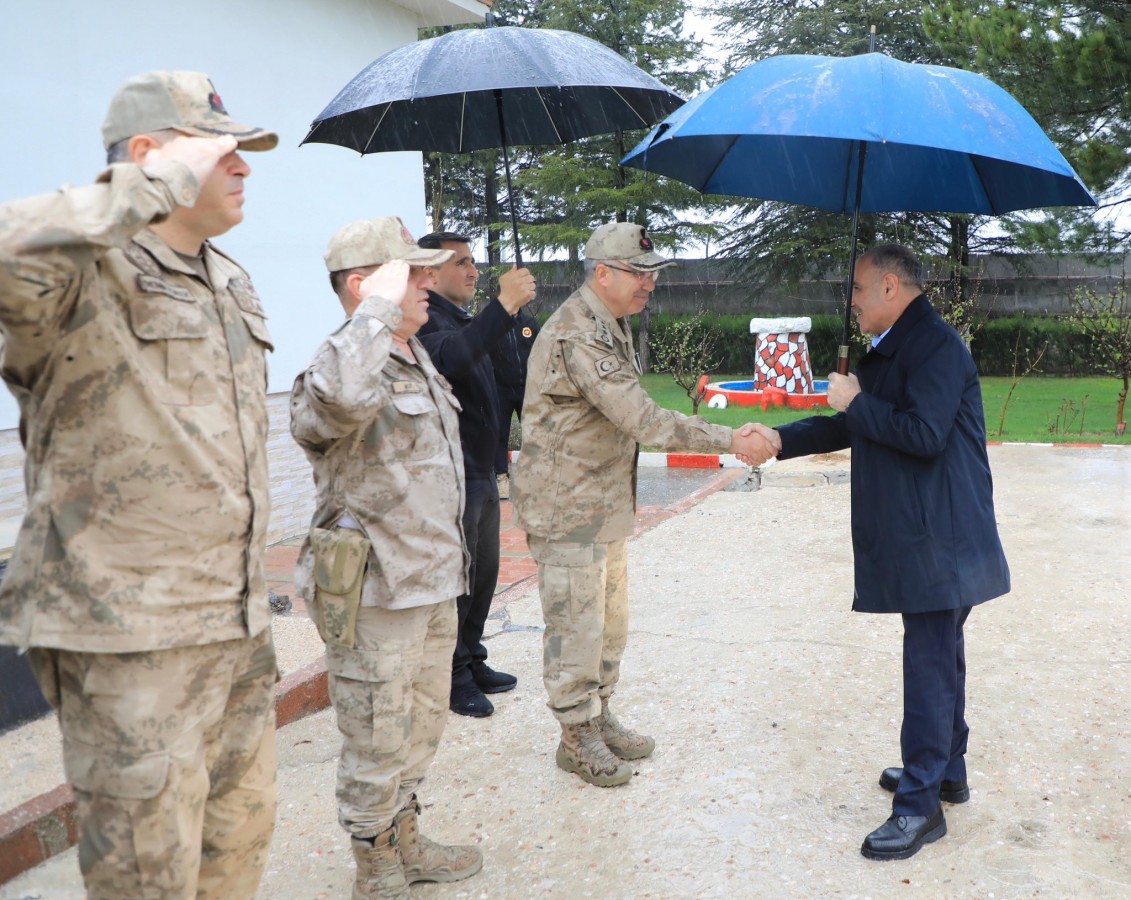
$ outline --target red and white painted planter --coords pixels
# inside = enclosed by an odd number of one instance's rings
[[[754,318],[750,320],[749,333],[758,335],[754,357],[755,373],[753,379],[746,381],[715,382],[706,385],[705,399],[709,408],[725,409],[729,406],[758,407],[765,410],[771,407],[784,407],[801,410],[827,406],[827,382],[813,380],[806,335],[811,330],[811,319],[807,317],[787,318]]]

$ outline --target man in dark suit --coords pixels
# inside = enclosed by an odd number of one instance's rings
[[[420,248],[452,251],[452,258],[436,268],[436,291],[429,291],[429,318],[417,334],[439,372],[450,381],[460,405],[459,421],[466,480],[466,504],[463,519],[464,538],[470,561],[468,593],[457,598],[458,629],[453,661],[450,710],[464,716],[487,717],[495,710],[486,694],[510,691],[518,684],[516,676],[492,669],[486,662],[488,654],[482,638],[497,582],[500,562],[500,509],[494,462],[498,436],[499,406],[490,352],[515,325],[515,315],[535,297],[535,279],[527,269],[514,267],[499,278],[498,300],[485,303],[476,316],[467,311],[475,296],[478,274],[470,249],[470,238],[453,232],[434,232],[419,239]]]
[[[879,784],[894,793],[892,817],[865,838],[860,852],[869,859],[905,859],[947,832],[940,801],[965,802],[969,797],[965,759],[969,730],[964,717],[966,677],[963,628],[972,607],[1010,591],[1009,571],[997,533],[980,385],[970,354],[958,334],[935,313],[922,290],[921,266],[912,252],[896,245],[878,245],[861,256],[854,272],[852,307],[862,332],[876,336],[854,375],[829,375],[829,403],[839,414],[805,419],[776,429],[779,459],[851,448],[852,525],[855,577],[854,611],[902,614],[904,626],[903,664],[904,712],[901,736],[903,767],[884,770]]]

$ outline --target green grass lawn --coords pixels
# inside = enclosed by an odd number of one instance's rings
[[[1115,434],[1116,411],[1121,382],[1113,377],[1066,378],[1031,376],[1019,381],[1005,410],[1004,427],[1000,432],[1003,408],[1013,380],[1003,377],[989,377],[981,379],[988,437],[992,441],[1131,444],[1131,432],[1119,438]],[[709,421],[732,426],[754,420],[773,426],[802,418],[813,413],[791,410],[732,407],[725,410],[709,409],[702,403],[699,414]],[[690,414],[692,405],[685,392],[667,374],[643,376],[643,386],[660,406]],[[711,381],[750,380],[752,375],[712,376]]]

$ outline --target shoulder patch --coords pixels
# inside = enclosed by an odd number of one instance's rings
[[[130,262],[144,274],[152,276],[162,276],[163,270],[153,257],[142,247],[131,240],[124,249],[124,254]]]
[[[595,337],[597,342],[605,345],[611,348],[615,346],[613,336],[607,324],[599,318],[594,317],[595,329]]]
[[[621,366],[620,360],[615,355],[611,354],[596,360],[595,364],[598,375],[603,378],[620,370]]]
[[[249,279],[240,277],[229,279],[228,288],[242,310],[266,318],[259,296]]]

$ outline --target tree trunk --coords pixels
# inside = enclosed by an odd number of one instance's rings
[[[432,231],[439,231],[443,230],[444,214],[443,168],[443,158],[441,153],[425,154],[424,163],[424,172],[431,210]]]
[[[969,244],[970,223],[967,217],[954,216],[950,220],[950,237],[948,249],[948,260],[950,281],[953,286],[954,294],[951,305],[959,308],[966,302],[968,290]]]
[[[1118,398],[1116,436],[1123,436],[1126,432],[1126,422],[1124,418],[1126,400],[1129,388],[1129,379],[1124,376],[1123,383],[1123,388]]]
[[[650,317],[651,311],[646,305],[639,315],[638,344],[638,352],[642,374],[647,374],[650,372],[649,335]]]
[[[627,186],[627,174],[622,166],[618,165],[615,170],[615,190],[620,191]],[[627,152],[622,131],[618,130],[615,136],[615,143],[617,150],[616,160],[623,159]],[[624,204],[618,204],[615,215],[615,219],[618,223],[628,221],[627,210]],[[642,346],[647,345],[642,339]]]

